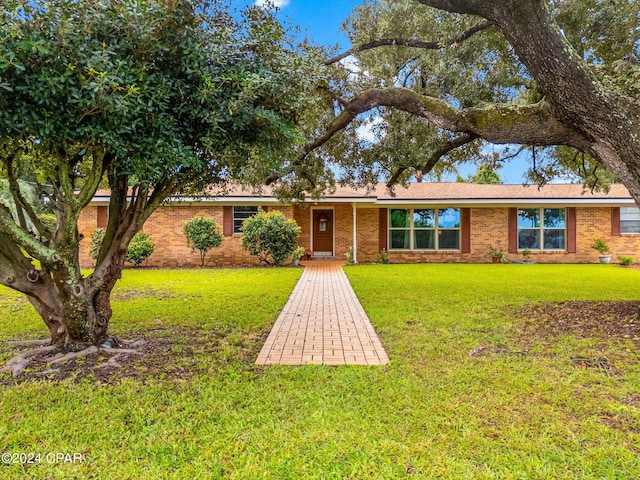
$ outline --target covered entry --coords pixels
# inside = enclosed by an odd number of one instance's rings
[[[313,234],[312,247],[315,256],[334,256],[334,231],[333,210],[327,209],[312,209],[312,230]]]

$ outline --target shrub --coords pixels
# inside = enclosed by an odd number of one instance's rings
[[[260,261],[270,265],[280,265],[292,254],[296,246],[301,229],[294,220],[285,218],[281,212],[271,212],[267,213],[260,211],[259,213],[245,220],[241,229],[242,235],[242,247],[251,254],[257,256]]]
[[[355,254],[354,247],[352,246],[350,246],[345,254],[345,256],[349,265],[350,265],[354,264]]]
[[[154,243],[146,233],[138,232],[133,238],[129,245],[126,255],[126,260],[134,264],[136,267],[142,264],[153,252],[155,247]]]
[[[620,264],[626,266],[632,265],[634,261],[634,258],[630,256],[624,256],[620,255],[619,258]]]
[[[607,244],[604,240],[598,238],[594,238],[593,241],[593,245],[592,243],[591,248],[599,252],[599,254],[603,255],[607,254],[608,251],[609,253],[609,248]]]
[[[129,245],[126,255],[126,261],[133,263],[135,267],[138,266],[144,262],[154,251],[155,245],[147,234],[139,232],[133,238]],[[102,243],[104,239],[106,230],[103,228],[98,228],[90,233],[90,239],[91,241],[89,251],[90,256],[95,260],[97,259]]]
[[[223,237],[219,230],[219,226],[215,220],[200,216],[196,216],[186,222],[183,228],[183,232],[187,239],[187,245],[194,250],[199,250],[201,261],[201,268],[205,263],[205,256],[210,249],[221,245]]]

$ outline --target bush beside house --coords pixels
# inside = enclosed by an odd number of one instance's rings
[[[281,265],[287,258],[291,257],[297,245],[301,230],[295,220],[288,219],[280,212],[269,212],[259,211],[259,213],[245,220],[241,228],[242,236],[242,247],[267,265]]]

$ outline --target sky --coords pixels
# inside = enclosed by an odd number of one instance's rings
[[[305,34],[316,43],[326,46],[333,46],[337,44],[346,49],[349,45],[348,39],[344,33],[340,31],[340,26],[347,18],[355,6],[363,2],[360,0],[274,0],[270,1],[278,8],[278,16],[282,19],[289,19],[293,24],[301,27]],[[258,0],[254,2],[259,5],[264,5],[267,0]]]
[[[329,47],[338,45],[340,51],[350,48],[348,37],[341,30],[341,25],[350,15],[355,6],[363,3],[362,0],[270,0],[277,9],[277,14],[281,21],[299,26],[303,34],[315,43]],[[503,166],[499,171],[503,183],[523,183],[524,179],[523,175],[528,166],[528,162],[524,159],[517,159]],[[476,168],[473,164],[461,166],[460,173],[462,177],[475,173]],[[241,0],[243,5],[254,4],[262,6],[269,0]],[[455,181],[455,175],[443,179],[447,181]],[[496,151],[502,147],[495,146]]]

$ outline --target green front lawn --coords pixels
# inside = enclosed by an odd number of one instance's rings
[[[392,361],[387,367],[340,366],[258,367],[252,364],[262,340],[293,287],[300,269],[273,269],[178,271],[127,271],[117,291],[113,331],[121,336],[172,338],[175,346],[167,346],[167,357],[182,368],[161,373],[141,362],[141,375],[107,381],[86,377],[55,382],[33,381],[0,387],[0,452],[83,452],[86,460],[81,464],[37,464],[27,468],[0,465],[1,478],[292,478],[477,478],[550,479],[601,478],[640,479],[640,370],[636,345],[630,339],[557,335],[540,338],[528,334],[520,308],[531,303],[570,300],[638,299],[639,271],[608,266],[510,265],[384,265],[345,268]],[[38,337],[45,330],[20,298],[1,290],[0,339]],[[205,335],[212,330],[222,337],[210,350],[200,342],[189,351],[189,335]],[[611,368],[591,368],[577,365],[571,357],[606,358]]]

